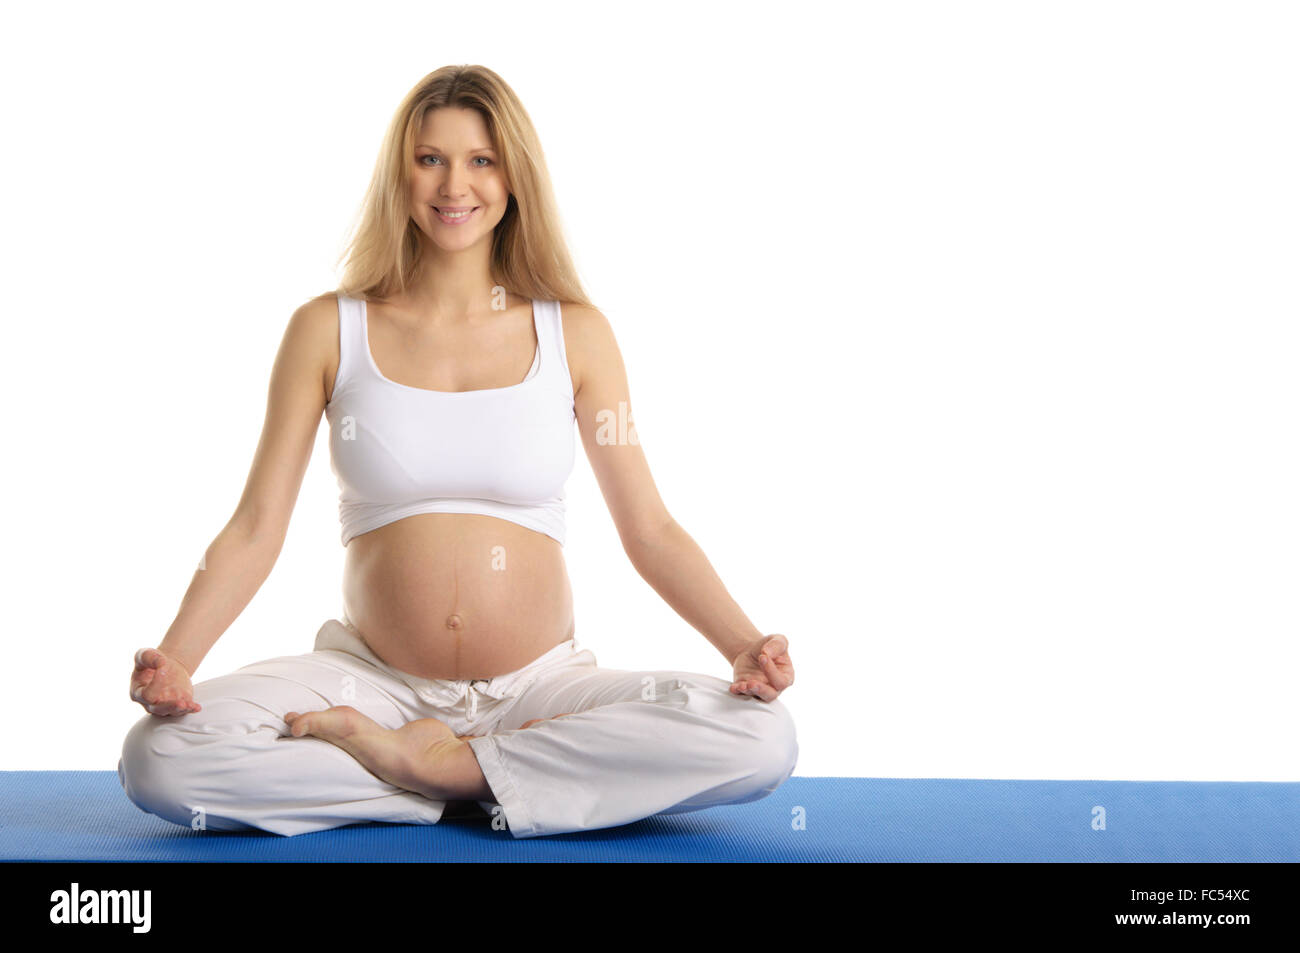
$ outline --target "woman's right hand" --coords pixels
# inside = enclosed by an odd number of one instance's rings
[[[130,696],[132,700],[138,702],[151,714],[163,716],[192,713],[202,709],[193,699],[193,688],[189,673],[178,662],[154,648],[142,648],[135,654],[135,666],[131,677]]]

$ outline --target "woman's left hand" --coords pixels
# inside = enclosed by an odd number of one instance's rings
[[[764,701],[771,701],[794,682],[794,669],[788,654],[788,641],[784,635],[772,634],[759,639],[737,656],[733,663],[734,682],[730,687],[731,693],[753,695]]]

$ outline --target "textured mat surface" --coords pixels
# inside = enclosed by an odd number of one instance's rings
[[[792,777],[765,800],[685,814],[657,816],[617,828],[520,840],[492,828],[487,818],[448,820],[434,826],[366,824],[286,838],[271,834],[191,831],[142,812],[126,798],[113,771],[0,771],[0,861],[210,862],[563,861],[857,861],[1236,862],[1300,860],[1300,782],[1145,782]],[[1097,808],[1104,809],[1105,829],[1094,829]]]

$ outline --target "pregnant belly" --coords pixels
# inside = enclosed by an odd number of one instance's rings
[[[353,538],[347,548],[343,585],[344,615],[375,654],[393,668],[424,678],[485,679],[519,669],[575,634],[572,594],[560,544],[549,536],[505,520],[474,514],[430,513],[405,518]]]

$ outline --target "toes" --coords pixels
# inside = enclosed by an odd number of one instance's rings
[[[302,713],[294,712],[286,713],[285,720],[290,728],[291,735],[295,737],[301,737],[308,734],[321,735],[327,732],[329,723],[327,713],[320,711]]]
[[[284,719],[289,726],[294,737],[300,737],[305,734],[311,734],[325,740],[340,741],[345,737],[364,732],[371,720],[352,706],[343,705],[306,713],[287,712]]]

